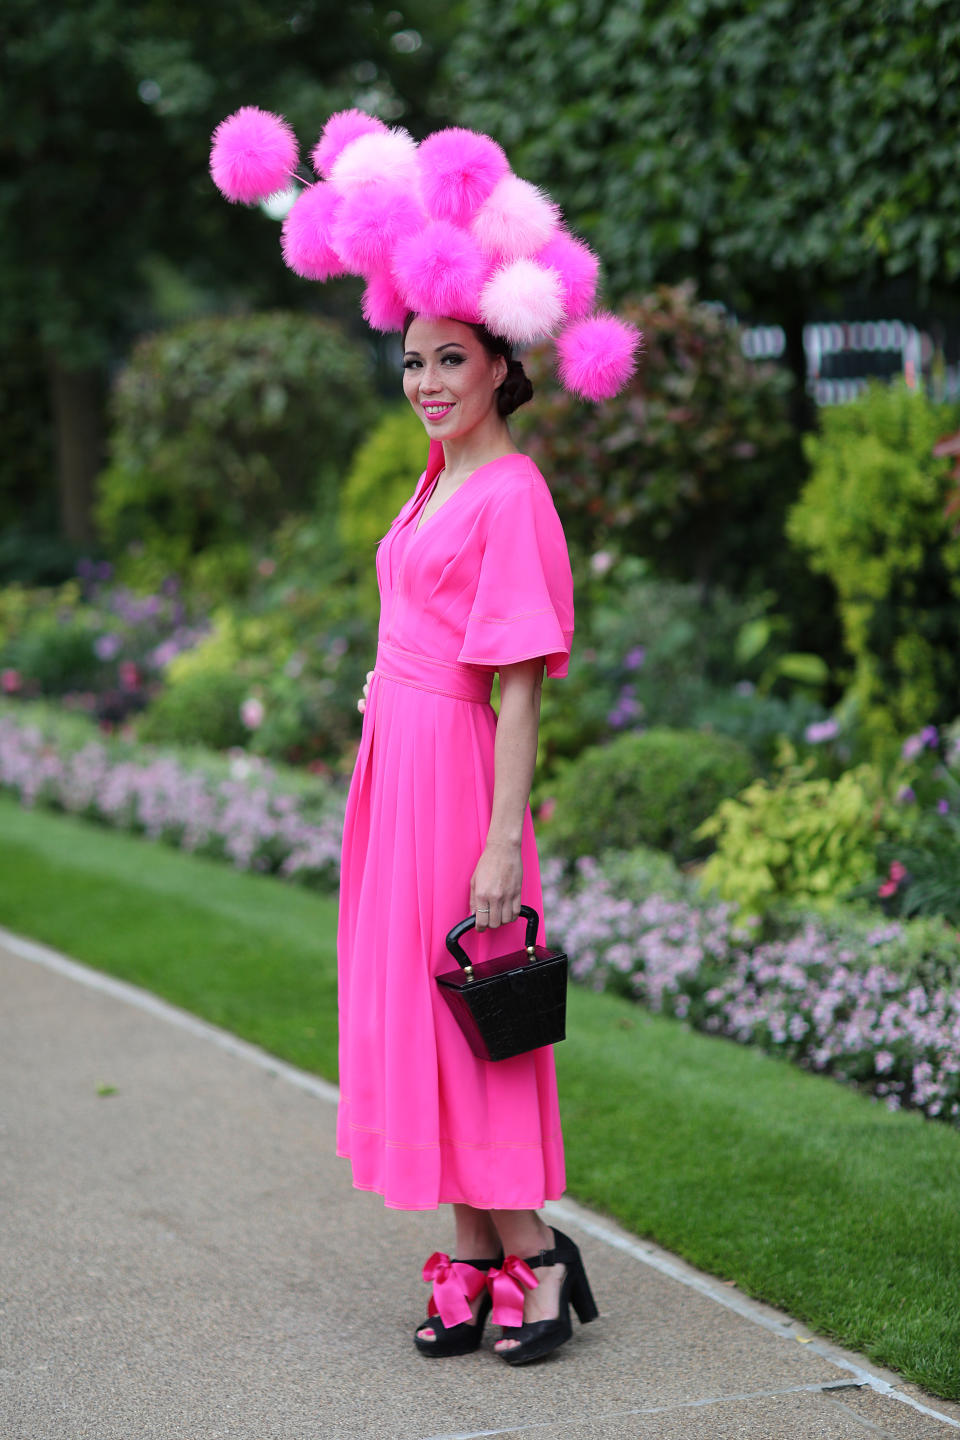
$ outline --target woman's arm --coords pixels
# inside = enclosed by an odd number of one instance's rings
[[[511,921],[519,915],[522,876],[521,843],[523,820],[530,792],[536,759],[542,682],[544,666],[542,658],[500,667],[500,704],[495,743],[495,780],[491,819],[485,846],[471,880],[470,908],[477,913],[477,931]]]

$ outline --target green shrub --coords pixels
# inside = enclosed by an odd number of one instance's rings
[[[792,541],[809,552],[811,568],[828,576],[835,588],[846,648],[855,662],[851,688],[876,754],[881,755],[899,735],[948,718],[955,712],[960,675],[957,640],[960,623],[960,537],[953,535],[944,507],[950,489],[948,460],[932,458],[932,445],[947,429],[956,428],[960,407],[936,403],[900,382],[889,385],[874,382],[857,402],[822,410],[820,432],[804,441],[813,472],[787,522],[787,534]]]
[[[538,395],[534,404],[516,415],[516,433],[549,480],[570,541],[588,552],[608,548],[650,558],[660,575],[697,582],[702,588],[722,584],[741,594],[755,578],[784,592],[782,526],[787,506],[796,497],[804,474],[803,459],[787,410],[791,380],[782,366],[751,362],[743,354],[739,329],[716,307],[697,301],[692,282],[623,303],[618,310],[644,332],[645,346],[635,379],[619,396],[599,407],[582,403],[558,388],[551,346],[531,352],[529,369]]]
[[[737,796],[724,799],[696,832],[700,840],[716,840],[716,850],[705,866],[700,880],[705,891],[715,891],[724,899],[736,902],[742,913],[762,916],[769,908],[785,903],[798,907],[823,908],[846,896],[874,872],[876,847],[884,838],[900,831],[903,823],[886,801],[884,778],[877,767],[863,763],[834,780],[809,777],[813,762],[798,764],[791,746],[784,744],[782,769],[776,780],[757,779]]]
[[[713,724],[712,707],[738,684],[748,684],[759,693],[764,683],[798,697],[774,706],[761,727],[766,731],[791,715],[787,733],[793,734],[802,716],[808,721],[823,716],[822,707],[782,674],[787,639],[769,612],[769,595],[741,599],[716,586],[706,602],[695,584],[653,578],[646,563],[634,557],[615,558],[601,574],[574,555],[577,631],[568,678],[559,686],[545,686],[542,705],[539,785],[547,785],[562,757],[573,758],[587,745],[608,740],[614,733],[639,727],[712,728],[728,733],[725,724]],[[756,636],[759,622],[766,626],[764,645],[745,648],[742,638]],[[748,702],[759,705],[759,694]]]
[[[375,588],[375,555],[377,544],[404,503],[411,495],[427,461],[428,442],[423,425],[407,403],[386,412],[356,451],[342,487],[339,517],[341,539],[348,554],[361,570],[361,578],[368,578]]]
[[[241,675],[228,670],[196,670],[164,689],[137,722],[137,739],[149,743],[198,744],[217,750],[246,745],[250,733],[241,719],[241,706],[249,691],[249,682]]]
[[[155,583],[171,570],[182,572],[197,554],[212,547],[264,536],[290,512],[313,511],[334,521],[342,478],[355,445],[369,423],[372,408],[367,357],[332,322],[298,314],[278,312],[240,317],[201,319],[144,339],[136,346],[112,393],[111,465],[100,478],[96,517],[104,536],[140,583]]]
[[[103,667],[95,651],[95,644],[102,627],[93,613],[80,605],[80,589],[76,581],[70,581],[56,589],[32,590],[15,584],[0,590],[0,669],[16,671],[25,688],[32,693],[59,695],[75,690],[91,688]]]
[[[667,852],[680,862],[705,853],[710,847],[694,838],[695,827],[715,809],[719,801],[748,785],[756,772],[748,751],[728,737],[681,730],[653,729],[618,737],[606,746],[592,746],[563,768],[551,785],[552,813],[540,830],[547,852],[567,859],[648,845]]]
[[[810,724],[825,719],[826,715],[822,705],[797,691],[787,699],[744,688],[719,691],[708,697],[692,711],[691,721],[694,727],[730,736],[745,746],[764,769],[772,768],[782,738],[787,738],[797,746],[803,742],[805,731]]]

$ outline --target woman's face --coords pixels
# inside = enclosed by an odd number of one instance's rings
[[[404,392],[432,439],[447,441],[463,436],[496,412],[496,390],[506,377],[507,367],[504,356],[491,356],[468,325],[453,320],[416,317],[409,326],[404,347]]]

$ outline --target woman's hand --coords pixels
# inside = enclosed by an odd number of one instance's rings
[[[522,866],[520,843],[488,841],[471,879],[470,892],[470,910],[477,915],[476,929],[480,931],[510,922],[519,917],[521,900]]]
[[[365,711],[369,688],[374,672],[373,670],[366,672],[366,680],[363,687],[362,696],[357,702],[357,708],[362,715]]]

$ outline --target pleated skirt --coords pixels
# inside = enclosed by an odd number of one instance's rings
[[[564,1193],[564,1162],[553,1053],[550,1046],[500,1063],[475,1058],[433,978],[456,964],[443,942],[450,928],[469,913],[470,880],[486,841],[493,799],[496,716],[489,703],[491,672],[412,655],[381,644],[368,696],[360,748],[349,791],[343,843],[338,934],[340,1099],[336,1153],[351,1160],[354,1186],[381,1194],[389,1207],[424,1210],[455,1201],[483,1209],[532,1209]],[[522,947],[526,933],[523,920],[463,938],[462,944],[475,961]],[[543,914],[536,842],[528,806],[522,833],[522,900]]]

